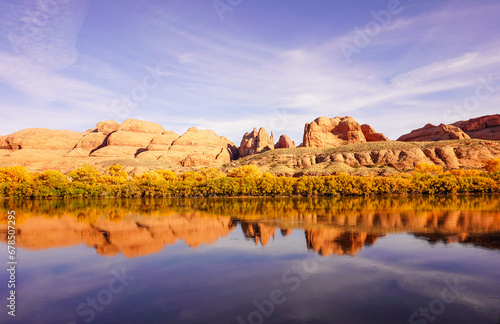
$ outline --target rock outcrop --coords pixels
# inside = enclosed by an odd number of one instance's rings
[[[437,126],[431,124],[427,124],[422,128],[414,130],[408,134],[406,134],[397,139],[400,141],[406,142],[425,141],[438,141],[445,140],[466,139],[470,139],[470,137],[458,127],[451,125],[441,124]]]
[[[270,137],[266,131],[262,126],[258,132],[255,127],[251,133],[246,132],[242,139],[239,149],[239,157],[243,157],[254,154],[263,152],[274,149],[274,138],[272,132]]]
[[[208,130],[202,130],[192,127],[180,137],[175,138],[177,134],[170,132],[164,132],[163,134],[155,136],[150,142],[145,152],[139,154],[137,157],[141,159],[151,159],[166,160],[172,163],[187,167],[200,166],[209,166],[227,163],[236,158],[237,150],[236,145],[226,138],[218,136],[214,131]]]
[[[320,117],[310,123],[306,123],[304,130],[303,141],[302,145],[305,147],[317,147],[321,148],[330,147],[336,147],[349,144],[366,142],[369,141],[387,141],[388,139],[380,133],[376,133],[370,126],[364,125],[365,131],[369,138],[366,137],[361,126],[354,118],[348,116],[346,117],[338,117],[332,118]]]
[[[295,142],[290,139],[291,138],[286,135],[281,135],[278,142],[276,143],[274,148],[276,149],[285,148],[294,148],[296,147]]]
[[[377,133],[371,126],[367,124],[363,124],[362,126],[361,124],[361,130],[366,139],[367,142],[387,141],[389,141],[389,140],[385,135],[381,133]]]
[[[482,139],[489,140],[500,140],[500,113],[495,115],[483,116],[478,118],[474,118],[466,121],[461,121],[451,124],[454,126],[458,127],[464,131],[468,135],[472,138]]]

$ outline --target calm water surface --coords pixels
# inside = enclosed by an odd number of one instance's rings
[[[121,323],[393,323],[500,323],[500,196],[464,196],[457,197],[316,198],[286,199],[72,200],[44,201],[0,201],[0,260],[7,269],[7,212],[15,209],[17,230],[16,317],[7,316],[8,272],[0,274],[0,292],[3,299],[0,316],[0,323]]]

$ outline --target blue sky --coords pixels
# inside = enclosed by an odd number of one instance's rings
[[[361,123],[367,123],[392,139],[428,123],[447,123],[500,112],[500,0],[471,1],[361,0],[148,0],[141,1],[123,0],[0,0],[0,134],[8,134],[24,128],[37,127],[83,131],[106,119],[121,121],[131,118],[153,121],[180,134],[193,126],[203,129],[212,129],[238,144],[246,131],[262,126],[276,135],[287,134],[300,144],[305,123],[319,117],[352,116]]]

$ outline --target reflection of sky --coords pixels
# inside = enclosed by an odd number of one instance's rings
[[[82,246],[34,251],[18,250],[19,265],[18,280],[18,316],[8,323],[66,323],[71,320],[83,324],[85,318],[76,316],[75,308],[88,297],[95,297],[113,276],[110,271],[125,268],[127,273],[136,277],[123,292],[114,296],[112,303],[99,313],[93,323],[237,323],[236,318],[240,316],[245,319],[256,308],[251,302],[266,300],[273,289],[280,289],[285,293],[286,303],[276,306],[276,311],[265,323],[406,323],[411,314],[420,307],[428,307],[430,302],[439,296],[445,286],[444,280],[454,281],[457,277],[459,284],[468,286],[461,297],[451,304],[446,304],[444,313],[438,316],[436,323],[496,323],[500,309],[500,285],[500,252],[456,244],[446,245],[432,245],[409,234],[392,234],[378,240],[373,246],[363,248],[355,257],[345,256],[317,257],[321,260],[317,270],[304,280],[296,291],[289,290],[294,284],[282,282],[282,275],[294,265],[298,265],[315,254],[307,251],[303,230],[295,230],[289,237],[284,237],[277,231],[275,239],[263,247],[245,239],[239,228],[212,245],[203,245],[193,250],[181,241],[166,247],[158,253],[132,259],[123,256],[107,257],[97,255],[94,249]],[[1,245],[0,259],[6,260],[5,245]],[[2,296],[6,295],[6,285],[0,284]],[[6,322],[6,313],[2,312],[0,322]],[[7,277],[3,272],[0,282],[7,282]]]

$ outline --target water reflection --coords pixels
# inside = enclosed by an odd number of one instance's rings
[[[239,227],[247,240],[265,246],[276,237],[276,230],[283,236],[287,236],[297,229],[303,230],[308,249],[324,256],[333,255],[356,255],[363,247],[375,244],[379,238],[391,233],[407,232],[432,244],[440,242],[445,244],[460,243],[491,249],[500,249],[500,198],[496,196],[464,196],[459,198],[455,197],[325,198],[267,199],[119,200],[115,199],[97,200],[15,201],[6,199],[0,202],[2,221],[0,228],[1,241],[5,243],[7,238],[6,218],[8,210],[17,210],[17,247],[35,250],[73,246],[82,244],[95,249],[99,255],[114,256],[120,253],[130,258],[148,255],[161,251],[165,246],[172,245],[181,240],[194,249],[203,244],[213,244]]]

